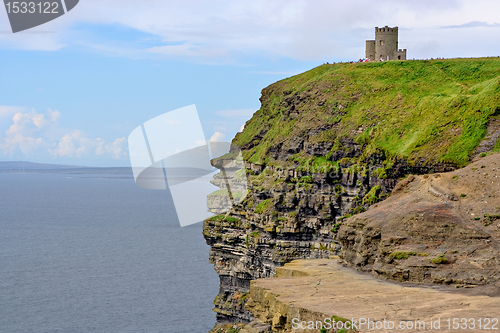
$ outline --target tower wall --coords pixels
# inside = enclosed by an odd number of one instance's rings
[[[375,59],[375,40],[367,40],[366,43],[366,48],[365,57],[369,59],[370,61],[374,61]]]
[[[400,49],[396,51],[396,59],[399,60],[406,60],[407,58],[407,50],[405,49]]]
[[[381,28],[375,27],[375,60],[378,61],[382,57],[383,61],[392,60],[397,60],[396,52],[398,51],[398,27],[391,28],[387,26]]]

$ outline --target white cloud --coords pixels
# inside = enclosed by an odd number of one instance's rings
[[[90,142],[86,139],[81,131],[76,130],[71,133],[65,135],[61,138],[57,144],[57,148],[49,150],[52,155],[62,157],[72,157],[76,155],[77,157],[81,157],[88,153],[89,148],[88,146]]]
[[[110,155],[112,158],[117,159],[123,158],[127,156],[126,147],[127,143],[127,139],[124,137],[120,138],[118,138],[112,143],[108,145],[106,144],[103,145],[103,153],[101,153],[96,150],[96,154],[99,156],[104,154],[104,152]]]
[[[6,155],[13,155],[19,153],[27,157],[33,154],[46,154],[58,157],[75,157],[79,158],[88,157],[104,157],[118,159],[127,157],[125,138],[118,138],[113,143],[108,143],[104,140],[100,138],[90,138],[83,131],[77,130],[72,130],[59,137],[54,134],[62,130],[57,128],[57,123],[60,116],[60,112],[48,109],[46,113],[38,113],[34,111],[24,112],[25,108],[13,108],[5,107],[0,109],[0,114],[7,113],[12,113],[12,110],[23,110],[14,114],[11,119],[11,125],[0,138],[0,150]]]
[[[24,154],[26,155],[37,149],[50,146],[50,144],[43,138],[38,135],[48,129],[55,124],[59,116],[58,112],[49,109],[46,114],[40,114],[33,111],[25,113],[21,112],[16,112],[12,117],[10,127],[5,131],[5,135],[2,141],[0,141],[0,148],[3,150],[4,154],[13,154],[18,149]]]
[[[4,144],[0,143],[0,148],[3,149],[4,154],[9,155],[13,154],[17,148],[25,155],[29,155],[33,151],[41,147],[46,147],[47,145],[45,141],[41,138],[30,137],[17,134],[18,135],[13,135],[6,138],[3,143]]]
[[[466,23],[459,25],[454,25],[441,27],[444,28],[462,28],[481,27],[489,27],[496,28],[500,27],[500,25],[499,23],[495,23],[491,24],[486,22],[477,21],[474,21]]]
[[[0,119],[5,117],[9,117],[9,118],[16,113],[20,112],[24,112],[28,109],[23,107],[9,106],[0,106]]]
[[[245,124],[241,125],[241,126],[239,130],[240,132],[244,132],[243,131],[245,127]]]
[[[219,132],[215,132],[210,139],[209,142],[225,142],[225,135],[223,133]]]
[[[441,50],[448,50],[456,56],[468,56],[471,47],[462,47],[474,41],[480,31],[474,29],[485,28],[480,33],[484,38],[477,52],[485,55],[500,53],[500,46],[493,42],[500,32],[498,13],[500,9],[500,2],[492,0],[463,1],[459,0],[381,1],[362,0],[344,1],[318,0],[313,2],[304,0],[275,1],[265,0],[244,1],[222,0],[163,1],[157,0],[83,0],[70,13],[37,28],[33,31],[55,31],[55,33],[0,34],[0,45],[11,48],[45,50],[57,50],[62,47],[74,45],[110,54],[131,57],[163,56],[185,60],[218,58],[223,59],[236,58],[240,55],[250,56],[285,57],[302,60],[328,60],[332,58],[359,58],[364,53],[364,40],[372,38],[374,27],[388,25],[401,27],[400,34],[407,44],[399,43],[416,57],[424,57],[429,54],[412,51],[409,47],[435,41]],[[106,39],[99,34],[87,32],[84,24],[92,24],[101,29],[127,28],[145,33],[145,37],[136,37],[126,40],[123,33]],[[460,32],[436,34],[440,27],[461,26]],[[8,30],[7,18],[4,11],[0,11],[0,30]],[[73,29],[77,22],[79,29]],[[472,32],[466,35],[463,31]],[[143,43],[147,38],[149,43]]]

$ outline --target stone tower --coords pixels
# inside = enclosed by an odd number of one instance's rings
[[[385,61],[390,60],[406,60],[406,49],[398,49],[398,27],[391,28],[387,26],[383,28],[375,27],[375,40],[366,40],[366,57],[371,61],[377,61],[381,60]]]

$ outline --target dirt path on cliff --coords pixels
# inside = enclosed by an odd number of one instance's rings
[[[276,332],[319,332],[319,329],[302,329],[292,322],[309,322],[337,316],[354,320],[358,325],[357,332],[474,332],[500,331],[500,296],[486,296],[492,292],[491,287],[461,288],[456,290],[449,286],[417,286],[386,281],[377,279],[368,274],[363,274],[342,266],[334,259],[320,259],[316,260],[297,260],[277,269],[277,278],[253,280],[250,292],[252,299],[248,307],[259,320],[272,324]],[[368,324],[360,325],[364,318],[373,322],[372,327],[368,328]],[[454,318],[458,318],[459,329],[453,329]],[[483,328],[486,323],[490,323],[488,329]],[[394,329],[390,329],[390,323],[394,323]],[[436,326],[440,321],[440,329]],[[380,326],[385,322],[385,328]]]

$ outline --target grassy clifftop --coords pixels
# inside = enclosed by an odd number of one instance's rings
[[[378,154],[383,154],[388,160],[404,159],[410,164],[449,163],[459,166],[468,164],[472,154],[487,132],[488,124],[500,116],[500,58],[474,58],[468,59],[401,61],[323,65],[301,74],[282,80],[263,89],[261,100],[262,106],[247,123],[243,132],[237,135],[234,142],[242,147],[245,160],[258,164],[296,164],[312,158],[322,158],[325,163],[342,163],[331,156],[337,149],[345,149],[346,138],[362,147],[362,155],[342,157],[350,163],[361,163]],[[303,138],[306,145],[326,148],[327,154],[312,154],[305,149],[294,149],[295,138]],[[498,141],[493,150],[500,150]],[[290,154],[277,154],[280,150]]]

